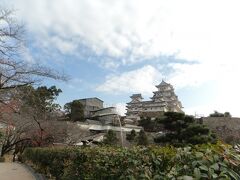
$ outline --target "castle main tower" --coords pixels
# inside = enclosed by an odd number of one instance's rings
[[[161,113],[170,111],[173,112],[183,112],[182,109],[183,108],[181,103],[175,93],[172,85],[162,80],[160,84],[156,86],[157,90],[153,92],[153,97],[151,97],[151,100],[147,101],[142,101],[143,98],[142,98],[141,94],[133,94],[131,97],[131,102],[127,103],[127,109],[126,118],[131,119],[135,121],[140,119],[141,116],[148,117],[156,118]]]

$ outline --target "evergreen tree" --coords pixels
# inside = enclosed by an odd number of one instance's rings
[[[224,114],[217,111],[213,111],[215,112],[209,115],[211,117],[224,117]]]
[[[55,86],[48,87],[44,86],[41,86],[35,89],[31,86],[24,86],[26,87],[22,87],[20,90],[21,93],[19,95],[23,100],[25,106],[34,107],[43,113],[44,112],[53,112],[58,110],[61,108],[59,104],[55,103],[55,101],[59,95],[62,91],[63,90],[59,89]]]
[[[105,138],[103,142],[104,144],[109,145],[116,145],[118,143],[118,139],[116,134],[117,133],[112,130],[109,130],[105,136]]]
[[[221,113],[217,111],[214,111],[214,113],[210,114],[209,117],[232,117],[230,113],[230,112]]]
[[[64,105],[64,108],[67,114],[68,118],[70,118],[70,120],[75,122],[76,121],[84,121],[84,107],[82,103],[78,100],[74,100],[74,101],[67,103]]]
[[[133,142],[135,139],[137,135],[135,130],[134,129],[130,132],[132,133],[126,135],[126,139],[131,142]]]
[[[150,120],[152,119],[150,117],[146,117],[145,119],[145,117],[141,117],[140,121],[139,121],[138,125],[143,127],[145,131],[153,131],[154,127],[154,122]]]
[[[232,117],[230,113],[231,112],[225,112],[224,115],[224,117]]]
[[[156,143],[169,143],[174,145],[179,146],[186,144],[197,144],[208,143],[208,142],[212,143],[216,141],[216,136],[213,134],[211,132],[208,128],[201,124],[196,123],[193,116],[189,116],[182,113],[171,112],[167,112],[163,115],[166,117],[158,119],[158,123],[163,124],[163,125],[165,129],[165,135],[160,136],[154,139]]]
[[[151,120],[151,118],[149,117],[141,117],[140,122],[139,120],[138,125],[143,127],[144,129],[144,131],[149,132],[157,132],[161,130],[162,130],[162,126],[155,121],[156,120]]]
[[[144,130],[141,130],[139,133],[138,137],[137,138],[137,145],[148,145],[149,144],[147,136]]]

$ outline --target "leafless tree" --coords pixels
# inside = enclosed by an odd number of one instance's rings
[[[40,131],[40,139],[41,143],[49,125],[42,122],[50,119],[51,115],[49,113],[40,111],[38,107],[22,107],[22,97],[20,89],[23,87],[39,82],[45,78],[49,78],[59,80],[68,80],[67,76],[62,73],[59,73],[51,69],[36,63],[29,63],[22,59],[21,58],[22,49],[24,42],[24,27],[20,25],[14,16],[14,11],[0,8],[0,109],[2,106],[5,110],[0,112],[0,120],[7,124],[7,128],[4,137],[1,141],[1,155],[11,151],[21,144],[29,141],[34,135],[28,132],[34,131],[35,132]],[[8,112],[5,112],[6,108]],[[51,131],[54,132],[53,128]]]
[[[29,137],[25,136],[25,133],[29,130],[32,125],[32,123],[28,118],[24,118],[19,121],[19,114],[15,113],[7,112],[9,113],[4,113],[4,116],[2,116],[1,120],[3,120],[6,122],[6,126],[3,138],[1,140],[1,156],[15,149],[15,146],[21,143],[29,141],[30,139]]]
[[[23,26],[19,24],[14,16],[14,12],[11,10],[4,9],[0,9],[0,34],[0,43],[1,43],[0,47],[0,51],[1,59],[5,59],[5,60],[13,58],[14,56],[18,54],[20,46],[21,46],[23,34]]]
[[[38,64],[30,64],[23,59],[20,59],[20,53],[23,45],[24,27],[17,22],[13,15],[14,11],[10,10],[6,10],[0,9],[0,93],[6,96],[10,91],[6,90],[11,90],[20,87],[35,83],[41,81],[43,77],[50,78],[54,79],[67,80],[67,76],[63,75],[63,73],[59,73],[49,68],[42,66]],[[0,98],[0,102],[4,103],[4,98]]]
[[[67,144],[72,145],[73,145],[80,142],[80,141],[83,137],[90,136],[91,134],[88,129],[83,128],[78,126],[77,123],[78,122],[67,122],[67,139],[65,141]]]
[[[68,129],[67,131],[68,126],[66,121],[58,121],[58,116],[52,112],[46,111],[42,108],[34,106],[25,106],[24,104],[20,104],[20,107],[18,113],[14,112],[11,108],[8,107],[9,111],[1,115],[0,123],[2,121],[6,122],[7,127],[5,129],[4,135],[0,143],[0,148],[1,156],[9,152],[13,151],[15,156],[19,152],[21,153],[27,145],[40,147],[45,146],[51,145],[55,142],[63,142],[67,139],[68,133]]]

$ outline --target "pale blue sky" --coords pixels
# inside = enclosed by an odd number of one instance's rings
[[[129,96],[133,93],[142,93],[146,99],[152,96],[151,92],[155,90],[154,85],[159,84],[163,77],[174,86],[177,94],[182,102],[185,111],[189,114],[203,114],[207,115],[215,110],[224,112],[229,111],[235,116],[240,116],[240,112],[238,102],[240,102],[240,87],[239,82],[240,70],[240,40],[239,1],[235,0],[137,0],[107,0],[101,1],[91,0],[0,0],[1,6],[16,9],[15,14],[20,22],[24,23],[26,30],[26,43],[23,58],[30,63],[40,63],[66,73],[72,78],[68,83],[46,80],[43,84],[56,85],[63,90],[58,100],[61,105],[74,99],[90,97],[99,97],[108,105],[117,105],[123,113],[124,104],[130,100]]]

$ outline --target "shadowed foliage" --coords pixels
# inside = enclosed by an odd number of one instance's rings
[[[201,144],[211,142],[209,143],[214,143],[216,140],[216,136],[213,134],[211,132],[208,128],[203,125],[196,122],[193,116],[189,116],[182,113],[170,112],[166,112],[163,118],[158,119],[157,121],[164,126],[165,130],[165,134],[155,138],[155,142],[158,143],[165,143],[172,144],[177,146],[181,146],[185,144]]]

